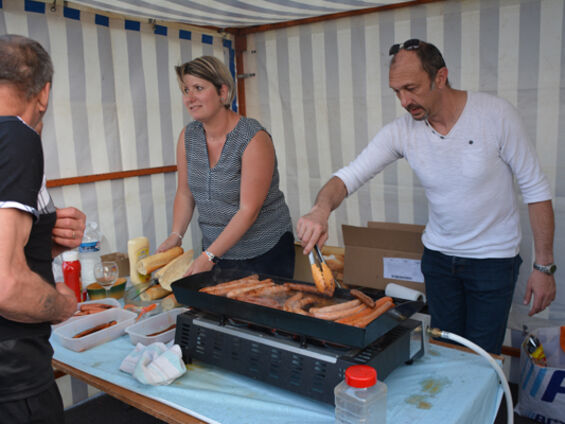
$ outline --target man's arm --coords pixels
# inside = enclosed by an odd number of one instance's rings
[[[13,321],[29,323],[50,322],[60,322],[71,316],[76,310],[76,300],[72,291],[62,283],[53,287],[28,267],[24,252],[24,248],[28,240],[32,224],[32,218],[28,213],[12,208],[2,208],[0,212],[0,274],[2,278],[0,286],[0,315]]]
[[[554,227],[554,214],[551,200],[533,203],[528,204],[528,209],[531,227],[533,234],[535,254],[535,263],[542,265],[552,264],[554,260],[553,251]],[[533,303],[528,315],[531,316],[545,309],[555,299],[556,293],[556,286],[554,276],[546,274],[537,270],[533,270],[528,280],[524,300],[525,305],[529,304],[533,294]]]
[[[328,220],[331,213],[334,210],[340,205],[347,195],[347,189],[343,181],[339,178],[334,176],[322,187],[317,196],[316,201],[310,212],[299,219],[297,223],[297,236],[301,241],[301,243],[304,248],[304,254],[308,254],[317,242],[320,248],[328,240]]]

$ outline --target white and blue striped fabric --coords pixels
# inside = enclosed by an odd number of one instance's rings
[[[173,67],[200,55],[213,55],[233,65],[232,40],[214,32],[179,24],[157,25],[122,17],[112,17],[102,11],[90,12],[59,6],[52,10],[49,4],[37,1],[0,0],[0,33],[16,33],[36,39],[49,51],[54,64],[55,72],[49,108],[44,121],[43,140],[47,180],[176,164],[176,142],[180,131],[191,120],[182,103],[181,94]],[[127,252],[127,240],[143,235],[149,238],[152,251],[168,236],[172,225],[172,206],[176,185],[176,174],[168,173],[49,189],[57,207],[74,205],[87,213],[87,219],[97,222],[105,237],[102,246],[104,250]],[[188,247],[201,245],[198,226],[191,226],[184,240]]]
[[[246,100],[247,114],[259,120],[272,134],[277,150],[282,188],[287,198],[293,222],[309,210],[319,189],[335,171],[353,159],[381,127],[405,112],[388,85],[389,46],[413,38],[431,41],[442,51],[449,71],[449,80],[454,88],[485,92],[505,98],[516,106],[525,124],[553,191],[556,222],[555,247],[557,298],[549,308],[536,316],[541,323],[565,323],[565,290],[561,289],[565,274],[565,121],[565,11],[563,0],[466,0],[440,2],[252,34],[248,35],[245,72],[255,73],[256,77],[246,80]],[[390,166],[342,204],[330,217],[330,245],[342,245],[341,224],[366,225],[368,221],[385,221],[424,225],[427,220],[427,203],[422,186],[404,159]],[[533,243],[526,204],[520,204],[523,239],[520,250],[524,262],[515,292],[510,325],[520,331],[530,309],[521,303],[534,257]]]
[[[405,0],[150,0],[75,0],[74,3],[105,10],[124,15],[141,17],[151,19],[188,23],[194,25],[210,25],[222,28],[243,27],[266,24],[273,24],[292,20],[305,19],[319,16],[400,3]]]

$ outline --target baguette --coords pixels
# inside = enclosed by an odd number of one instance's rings
[[[176,299],[174,294],[172,293],[162,299],[161,304],[162,310],[164,311],[168,311],[174,309],[174,308],[182,306]]]
[[[183,249],[180,247],[175,247],[165,251],[149,256],[142,259],[137,263],[137,272],[143,275],[148,275],[152,272],[162,267],[167,264],[175,258],[183,253]]]
[[[165,266],[156,272],[155,278],[159,280],[160,285],[165,289],[171,291],[171,284],[181,278],[182,278],[192,263],[194,252],[192,249],[185,252],[171,261]]]
[[[142,301],[151,301],[163,298],[164,297],[170,293],[170,291],[166,290],[159,285],[157,284],[149,288],[140,294],[139,297]]]
[[[162,277],[167,270],[171,268],[175,263],[183,258],[189,257],[192,259],[194,255],[194,251],[195,250],[191,249],[184,252],[184,253],[179,256],[175,258],[166,265],[161,268],[160,268],[153,274],[153,278],[158,279]]]

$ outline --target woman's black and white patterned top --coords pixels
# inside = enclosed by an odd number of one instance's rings
[[[204,129],[200,121],[192,121],[185,129],[185,147],[188,172],[188,183],[195,200],[199,215],[199,224],[203,237],[202,246],[206,250],[220,234],[239,209],[242,156],[250,140],[261,130],[266,131],[255,119],[241,117],[235,128],[228,134],[219,159],[214,167],[210,169]],[[279,186],[279,177],[276,156],[275,165],[269,191],[256,221],[236,244],[221,257],[225,259],[240,260],[257,257],[271,249],[285,232],[292,231],[292,227],[289,210]]]

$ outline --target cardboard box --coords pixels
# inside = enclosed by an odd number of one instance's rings
[[[408,224],[377,222],[369,222],[367,227],[361,227],[346,225],[342,226],[345,249],[344,280],[345,284],[369,287],[384,290],[388,283],[393,282],[425,293],[425,287],[420,269],[420,262],[424,247],[421,241],[424,226]]]
[[[119,270],[119,277],[129,277],[130,273],[129,266],[129,259],[127,254],[118,252],[107,254],[101,256],[101,261],[112,261],[117,263]]]

